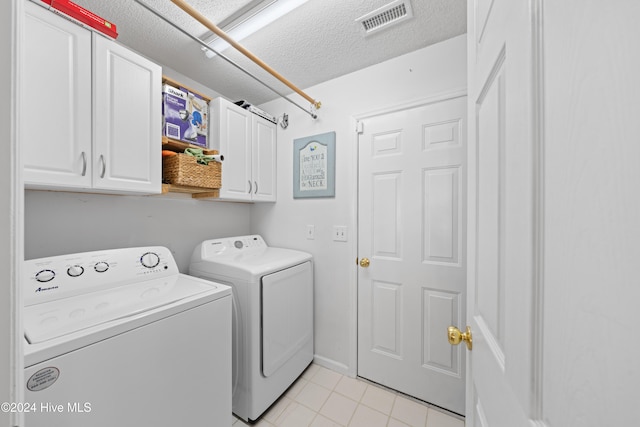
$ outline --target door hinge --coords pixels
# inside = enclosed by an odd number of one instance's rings
[[[357,121],[356,126],[356,133],[358,134],[362,134],[364,132],[364,128],[363,123],[362,121]]]

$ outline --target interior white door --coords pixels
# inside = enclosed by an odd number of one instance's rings
[[[466,154],[466,96],[456,96],[451,98],[362,120],[363,132],[359,138],[359,156],[358,249],[361,260],[358,277],[358,375],[460,414],[465,411],[465,353],[459,348],[450,347],[446,339],[447,325],[465,321],[466,252],[465,248]]]
[[[633,332],[640,293],[637,264],[640,257],[640,191],[639,145],[640,117],[640,52],[638,48],[640,3],[629,1],[600,2],[593,0],[544,1],[476,0],[468,14],[470,119],[469,124],[469,224],[468,316],[473,334],[473,350],[469,353],[467,425],[499,427],[545,426],[550,427],[640,426],[640,416],[637,412],[640,345]]]
[[[544,195],[543,300],[544,313],[541,343],[544,350],[541,395],[542,416],[548,427],[611,426],[639,426],[640,343],[635,337],[640,295],[638,264],[640,257],[640,145],[637,140],[640,133],[640,51],[637,44],[640,39],[640,2],[616,0],[604,3],[597,0],[544,1],[544,135]]]
[[[535,228],[534,177],[534,104],[533,91],[534,77],[530,2],[506,0],[475,0],[468,12],[469,120],[469,142],[468,303],[467,315],[473,336],[473,348],[469,355],[467,390],[467,426],[518,427],[527,425],[535,403],[531,401],[536,357],[532,319],[535,283],[534,232]]]

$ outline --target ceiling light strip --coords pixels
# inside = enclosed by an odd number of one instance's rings
[[[286,85],[308,101],[317,109],[321,108],[321,103],[315,100],[288,80],[275,70],[247,49],[230,37],[227,34],[194,8],[183,0],[170,0],[177,6],[190,15],[199,22],[213,32],[266,71]]]
[[[315,120],[317,116],[314,111],[308,110],[297,103],[268,84],[239,65],[231,59],[219,52],[214,51],[218,56],[233,66],[258,82],[300,109],[311,116]],[[188,32],[167,18],[155,9],[140,0],[133,0],[173,27],[205,48],[212,50],[211,47],[202,40]]]

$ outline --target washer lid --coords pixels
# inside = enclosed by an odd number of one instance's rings
[[[194,257],[190,267],[190,271],[213,278],[220,277],[235,278],[247,281],[256,281],[264,275],[285,269],[295,265],[301,264],[312,259],[311,255],[305,252],[283,248],[266,247],[253,250],[237,251],[230,251],[205,257]],[[196,249],[195,253],[201,252]]]
[[[25,337],[30,344],[39,343],[116,320],[126,318],[161,307],[196,298],[207,298],[213,300],[230,294],[230,287],[180,274],[173,276],[125,285],[118,287],[24,307],[24,323]]]

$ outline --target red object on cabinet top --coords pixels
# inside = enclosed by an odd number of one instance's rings
[[[114,39],[116,39],[118,35],[116,25],[111,22],[76,4],[69,0],[40,0],[49,5],[54,9],[106,35]]]

